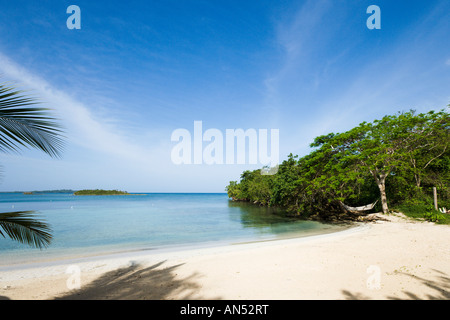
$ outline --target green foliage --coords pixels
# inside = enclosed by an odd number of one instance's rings
[[[229,197],[235,200],[239,200],[248,201],[259,204],[264,205],[268,205],[271,198],[272,188],[272,175],[265,175],[261,173],[260,169],[253,171],[245,171],[241,176],[241,182],[231,181],[229,185],[226,188]]]
[[[48,109],[34,106],[38,103],[34,98],[24,96],[23,92],[5,84],[0,84],[0,151],[5,152],[18,152],[21,147],[31,147],[42,151],[53,157],[59,157],[63,145],[63,141],[61,137],[62,130],[56,119],[49,115]]]
[[[85,190],[81,190],[74,192],[74,195],[128,195],[129,193],[125,191],[113,190],[93,189],[83,189]]]
[[[429,221],[434,222],[442,222],[446,220],[447,220],[445,215],[439,213],[435,211],[429,211],[424,213],[424,218]]]
[[[433,196],[421,193],[414,198],[410,198],[406,200],[395,206],[394,210],[404,213],[408,217],[416,219],[423,219],[441,224],[450,224],[450,214],[443,214],[440,212],[435,210],[433,202]],[[439,197],[438,203],[440,203],[439,207],[449,208],[450,203],[449,199],[448,201],[442,200],[443,197]]]
[[[388,203],[395,207],[416,200],[421,204],[430,202],[433,187],[437,187],[441,203],[449,202],[450,196],[449,184],[450,180],[449,113],[444,110],[439,112],[417,113],[411,111],[384,117],[371,123],[364,122],[349,131],[341,133],[332,133],[315,138],[311,145],[312,151],[305,156],[300,158],[291,154],[279,165],[277,173],[273,175],[261,175],[261,170],[244,171],[239,182],[235,181],[230,182],[226,189],[230,198],[237,200],[247,201],[263,205],[283,207],[291,214],[305,216],[317,215],[324,217],[330,214],[342,214],[341,201],[351,206],[359,206],[374,202],[377,199],[381,199],[375,209],[389,212]],[[442,220],[440,216],[428,215],[429,219]],[[422,210],[421,218],[427,211]]]
[[[49,114],[48,109],[34,106],[38,103],[35,98],[24,96],[22,91],[16,89],[7,84],[0,84],[0,152],[11,152],[18,153],[22,147],[28,148],[29,147],[37,149],[53,157],[59,157],[63,146],[62,133],[62,129],[55,119]],[[12,239],[31,246],[41,248],[48,246],[52,238],[49,227],[46,222],[37,220],[34,216],[34,211],[17,211],[13,212],[0,213],[0,234],[4,237],[6,235]]]
[[[0,213],[0,235],[4,237],[6,235],[10,238],[16,241],[27,244],[33,247],[39,248],[43,248],[48,246],[52,240],[51,229],[47,223],[41,220],[36,219],[34,211],[17,211],[15,212],[8,212]]]

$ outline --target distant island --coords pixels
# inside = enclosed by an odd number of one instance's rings
[[[114,190],[92,189],[85,189],[83,190],[76,191],[75,190],[74,195],[129,195],[129,193],[125,191]]]
[[[57,190],[44,190],[36,191],[38,190],[32,191],[13,191],[14,193],[19,192],[20,192],[27,195],[38,194],[56,193],[73,193],[74,191],[75,190],[67,189],[61,189]]]

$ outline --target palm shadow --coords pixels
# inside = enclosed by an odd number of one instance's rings
[[[370,298],[366,296],[361,293],[353,293],[347,290],[342,290],[343,295],[345,296],[346,300],[369,300]]]
[[[421,282],[425,286],[434,290],[434,294],[427,294],[425,298],[420,298],[420,294],[407,291],[402,292],[408,297],[405,299],[418,300],[425,300],[423,299],[432,300],[450,300],[450,277],[445,273],[436,269],[432,269],[437,275],[435,280],[427,279],[413,275],[408,273],[402,272],[402,274],[412,278],[413,279]],[[400,300],[396,297],[387,297],[388,299],[395,300]]]
[[[73,290],[59,297],[54,298],[57,300],[162,300],[169,299],[174,293],[178,299],[202,299],[196,293],[201,286],[195,280],[200,276],[196,273],[182,279],[177,279],[176,269],[183,264],[160,268],[165,262],[164,260],[149,267],[143,267],[137,264],[111,271],[109,271],[90,283],[77,290]]]
[[[402,298],[393,296],[387,296],[386,299],[393,300],[450,300],[450,277],[445,273],[436,269],[432,269],[436,274],[434,279],[428,279],[404,272],[397,273],[411,278],[416,281],[420,282],[422,286],[424,286],[433,289],[433,294],[429,293],[424,296],[423,293],[419,292],[403,291],[404,296],[406,297]],[[351,300],[367,300],[371,298],[360,293],[353,293],[347,290],[342,290],[342,293],[346,299]]]

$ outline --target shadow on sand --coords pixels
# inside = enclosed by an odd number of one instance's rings
[[[149,267],[143,267],[137,264],[108,272],[98,278],[87,285],[83,286],[78,290],[73,290],[59,297],[54,298],[57,300],[166,300],[175,295],[177,299],[202,299],[196,293],[200,287],[195,280],[200,276],[195,273],[190,276],[183,279],[178,278],[176,272],[177,268],[183,264],[166,267],[161,267],[165,261],[162,261]]]
[[[420,277],[414,275],[409,273],[403,272],[398,272],[401,274],[414,280],[419,282],[422,286],[427,287],[432,289],[433,294],[429,293],[425,294],[418,292],[403,291],[404,297],[398,296],[386,296],[386,299],[391,300],[450,300],[450,277],[445,273],[435,269],[431,269],[436,273],[434,279],[427,279]],[[347,290],[343,290],[342,292],[345,298],[349,300],[368,300],[372,298],[360,293],[352,293]]]

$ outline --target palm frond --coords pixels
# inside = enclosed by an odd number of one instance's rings
[[[5,234],[12,239],[29,245],[41,249],[48,246],[52,240],[51,229],[49,225],[45,221],[36,219],[35,215],[36,211],[17,211],[15,212],[10,212],[0,213],[0,235],[5,238]]]
[[[18,152],[21,147],[31,147],[36,148],[44,152],[53,157],[59,157],[63,146],[62,135],[63,131],[61,127],[52,116],[48,113],[49,109],[40,107],[33,106],[39,103],[35,98],[23,96],[23,91],[17,90],[13,87],[4,84],[0,84],[0,151],[5,152]]]

